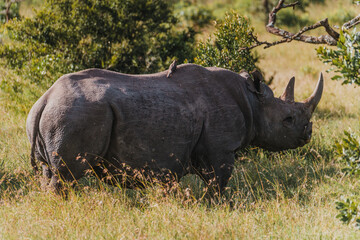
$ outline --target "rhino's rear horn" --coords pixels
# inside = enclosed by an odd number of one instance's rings
[[[281,96],[280,99],[284,101],[290,102],[294,102],[294,89],[295,81],[295,77],[292,77],[289,81],[286,88],[284,92]]]
[[[316,88],[311,96],[303,102],[309,109],[311,113],[314,111],[320,100],[322,95],[323,89],[323,76],[321,72],[320,74],[319,80],[316,87]]]

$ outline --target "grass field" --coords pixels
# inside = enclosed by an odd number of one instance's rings
[[[13,113],[10,101],[0,94],[0,239],[360,239],[360,232],[351,225],[343,225],[336,217],[335,202],[343,195],[360,195],[360,184],[358,180],[346,176],[341,172],[342,164],[338,161],[333,146],[335,140],[341,138],[345,129],[359,133],[360,100],[359,89],[352,86],[342,86],[340,82],[330,80],[331,75],[324,72],[328,67],[317,59],[314,45],[294,42],[273,47],[265,50],[258,48],[258,52],[261,58],[260,66],[267,76],[275,75],[275,79],[271,86],[277,96],[281,94],[291,76],[296,76],[295,98],[298,102],[308,97],[314,89],[320,72],[324,73],[325,83],[323,97],[313,117],[313,138],[309,144],[299,149],[277,153],[271,153],[256,149],[239,153],[234,172],[224,196],[220,199],[211,200],[201,197],[202,189],[200,180],[192,175],[182,180],[180,192],[164,195],[161,188],[155,186],[141,191],[127,190],[105,185],[92,178],[82,179],[77,187],[69,193],[68,201],[57,196],[40,190],[38,179],[32,174],[29,157],[30,148],[25,131],[26,115]],[[329,1],[326,6],[318,5],[310,10],[308,14],[311,19],[319,20],[341,3],[343,8],[349,8],[351,2]],[[264,32],[262,21],[254,19],[253,23],[261,39],[277,39]],[[17,79],[16,75],[4,67],[0,67],[0,76]],[[218,1],[208,1],[215,6]],[[218,9],[219,14],[223,11]]]

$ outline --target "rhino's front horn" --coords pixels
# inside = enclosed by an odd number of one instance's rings
[[[287,86],[284,92],[281,96],[280,99],[284,101],[290,102],[294,102],[294,91],[295,77],[292,77],[289,81]]]
[[[323,76],[321,72],[320,74],[319,80],[316,87],[316,88],[311,96],[303,102],[307,105],[307,106],[312,114],[318,104],[321,98],[323,90]]]

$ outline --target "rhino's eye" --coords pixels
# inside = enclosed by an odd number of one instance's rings
[[[285,126],[289,126],[293,124],[294,122],[294,118],[292,116],[288,116],[290,117],[286,117],[283,121],[283,123]]]

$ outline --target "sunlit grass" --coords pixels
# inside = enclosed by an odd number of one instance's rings
[[[198,202],[194,201],[186,202],[183,196],[166,196],[154,189],[148,189],[142,194],[128,190],[114,189],[100,190],[96,188],[85,188],[70,192],[69,196],[66,201],[55,195],[39,191],[35,184],[28,178],[23,180],[18,176],[23,185],[19,190],[13,190],[11,195],[2,195],[0,206],[0,238],[5,239],[17,239],[21,238],[42,239],[104,239],[116,239],[120,238],[133,239],[168,239],[179,238],[202,239],[217,238],[226,239],[237,238],[256,239],[265,238],[298,239],[309,238],[313,239],[324,238],[356,239],[358,232],[353,228],[340,224],[335,217],[336,211],[333,204],[333,199],[339,197],[340,193],[358,192],[359,186],[358,182],[352,182],[347,179],[324,174],[324,179],[309,185],[304,185],[298,190],[308,192],[306,200],[298,195],[291,197],[285,195],[281,188],[281,183],[274,183],[275,195],[270,198],[259,198],[247,202],[237,194],[230,199],[217,203]],[[30,185],[27,193],[26,184]]]

